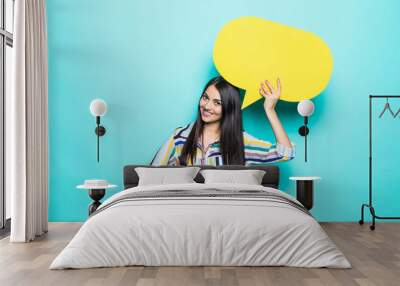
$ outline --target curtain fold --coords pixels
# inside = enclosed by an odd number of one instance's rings
[[[11,242],[28,242],[48,231],[48,81],[47,38],[45,4],[45,0],[20,0],[15,2],[14,31],[14,51],[13,90],[9,99],[12,107],[6,115],[7,128],[6,133],[10,137],[9,144],[6,148],[8,156],[6,156],[6,165],[9,170],[8,174],[9,185],[11,189]]]

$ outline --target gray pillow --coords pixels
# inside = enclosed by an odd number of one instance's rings
[[[138,167],[134,169],[138,175],[139,179],[138,186],[153,185],[173,184],[196,183],[193,179],[195,178],[200,169],[199,167],[191,167],[169,168],[154,168]]]
[[[236,183],[241,184],[260,185],[262,184],[262,180],[266,172],[262,170],[223,170],[208,169],[199,171],[204,178],[206,183]]]

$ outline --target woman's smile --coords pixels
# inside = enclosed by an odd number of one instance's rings
[[[207,110],[202,110],[202,115],[205,117],[209,117],[213,115],[214,114]]]

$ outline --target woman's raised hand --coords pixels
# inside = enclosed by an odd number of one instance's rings
[[[269,111],[274,110],[277,103],[280,97],[281,93],[281,87],[280,80],[278,77],[277,82],[277,87],[275,90],[271,83],[267,80],[263,82],[261,82],[259,91],[261,95],[265,98],[264,104],[264,108],[266,112]]]

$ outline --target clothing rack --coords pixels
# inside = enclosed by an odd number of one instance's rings
[[[373,206],[372,195],[372,103],[374,99],[383,99],[396,98],[400,98],[400,95],[370,95],[369,98],[369,204],[362,204],[361,211],[361,219],[359,220],[359,224],[364,224],[364,209],[365,207],[369,208],[372,218],[372,225],[370,225],[370,229],[373,230],[375,229],[375,219],[389,220],[396,219],[400,219],[400,217],[385,217],[376,215],[375,210]]]

